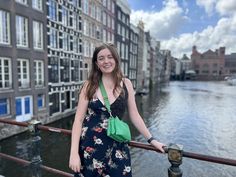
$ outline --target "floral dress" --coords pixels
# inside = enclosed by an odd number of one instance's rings
[[[90,101],[88,105],[88,113],[84,120],[82,130],[80,141],[80,145],[79,152],[81,160],[81,173],[76,173],[74,177],[121,177],[123,176],[128,177],[132,177],[130,157],[129,148],[127,143],[120,143],[108,137],[106,133],[109,114],[106,109],[104,104],[97,98]],[[123,115],[127,106],[128,91],[124,83],[124,93],[119,95],[117,99],[111,104],[111,108],[113,116],[118,116],[120,119]]]

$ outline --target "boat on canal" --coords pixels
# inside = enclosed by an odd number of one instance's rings
[[[226,81],[228,85],[236,86],[236,74],[234,75],[233,75],[229,77],[226,78]]]

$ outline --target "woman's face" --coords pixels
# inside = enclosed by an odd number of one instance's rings
[[[113,72],[115,68],[116,64],[115,60],[111,53],[109,49],[105,48],[106,49],[102,49],[98,54],[97,57],[97,61],[96,63],[98,67],[103,74],[108,74]]]

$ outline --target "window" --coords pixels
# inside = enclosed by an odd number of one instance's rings
[[[18,79],[18,81],[19,87],[24,88],[28,88],[30,84],[29,73],[30,75],[29,70],[29,61],[25,59],[18,59],[17,62]]]
[[[32,116],[33,111],[32,108],[33,110],[32,101],[32,97],[30,96],[25,96],[23,97],[17,97],[15,101],[16,115],[16,121],[21,121],[19,122],[30,120]]]
[[[103,6],[107,7],[106,6],[107,0],[103,0]]]
[[[20,16],[16,16],[16,38],[17,42],[16,40],[17,47],[28,47],[28,19],[24,17]]]
[[[26,5],[28,4],[27,1],[27,0],[17,0],[15,1]]]
[[[107,0],[107,9],[110,10],[111,10],[111,0]]]
[[[115,30],[115,25],[113,17],[111,20],[112,20],[112,29]]]
[[[71,95],[70,91],[66,91],[64,94],[64,100],[65,98],[64,107],[66,109],[70,109],[71,107]]]
[[[66,58],[65,59],[61,59],[60,61],[61,71],[60,69],[61,75],[61,82],[69,82],[70,80],[70,60]]]
[[[104,11],[103,13],[103,24],[106,25],[107,25],[106,22],[106,15],[107,15]]]
[[[51,48],[53,48],[57,49],[58,47],[58,31],[56,29],[50,28],[50,29],[49,44]]]
[[[91,15],[95,20],[96,16],[96,9],[95,11],[96,8],[94,3],[92,3],[91,6]]]
[[[114,15],[115,11],[115,4],[112,0],[112,12]]]
[[[1,98],[0,101],[0,116],[4,116],[10,114],[9,103],[9,99],[5,98]]]
[[[64,26],[68,26],[69,22],[69,12],[67,8],[63,7],[62,8],[62,23]]]
[[[44,84],[44,66],[43,68],[44,64],[43,61],[37,60],[35,60],[34,63],[34,72],[35,86],[43,86]]]
[[[0,10],[0,43],[3,44],[10,44],[10,24],[9,13],[4,11]]]
[[[84,9],[83,10],[85,14],[89,14],[89,4],[88,0],[84,0]]]
[[[70,37],[68,33],[63,33],[63,48],[65,51],[69,51],[70,47]]]
[[[43,10],[42,5],[42,0],[32,0],[32,7],[35,9],[43,11],[41,10]]]
[[[41,108],[45,107],[45,98],[44,100],[45,96],[43,94],[39,94],[37,97],[37,103],[38,109],[43,109]]]
[[[9,58],[0,58],[0,89],[3,88],[10,88],[11,86],[12,81],[11,78],[11,62]]]
[[[49,16],[50,20],[58,21],[57,20],[57,8],[58,10],[57,3],[53,0],[49,0],[48,11]]]
[[[106,39],[106,31],[107,30],[103,29],[103,42],[104,42],[108,41]]]
[[[60,106],[59,93],[53,93],[53,94],[49,96],[50,104],[50,115],[52,115],[52,114],[60,111]]]
[[[49,57],[48,66],[49,64],[49,82],[55,83],[59,82],[59,64],[58,60],[60,60],[56,57]]]
[[[79,8],[80,7],[79,2],[78,0],[72,0],[73,4],[74,7]]]
[[[77,81],[78,83],[79,79],[79,70],[80,72],[79,63],[80,63],[79,60],[74,60],[74,64],[73,77],[73,81]]]
[[[96,15],[96,17],[97,21],[101,22],[101,10],[99,6],[97,6]]]
[[[78,37],[75,36],[73,37],[74,43],[73,51],[76,53],[80,53],[79,47],[80,43],[80,41]]]
[[[39,22],[35,21],[33,21],[33,39],[34,49],[43,49],[43,24]]]

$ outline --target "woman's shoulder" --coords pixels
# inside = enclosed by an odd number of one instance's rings
[[[84,83],[81,84],[80,90],[80,93],[86,93],[89,82],[90,81],[86,80],[82,82]]]
[[[127,88],[128,90],[133,89],[133,85],[131,81],[129,81],[131,80],[127,78],[123,78],[123,82]]]

